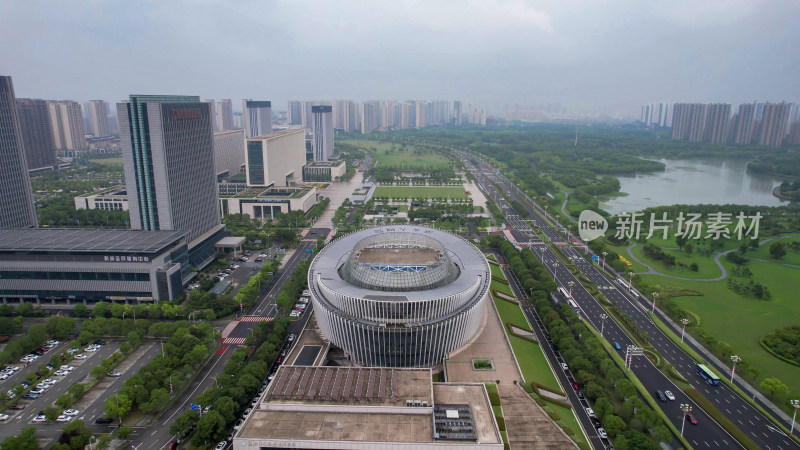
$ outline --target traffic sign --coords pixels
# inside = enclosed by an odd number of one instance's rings
[[[193,410],[199,410],[201,405],[192,403],[190,406],[190,409]]]
[[[599,256],[595,255],[592,255],[592,260],[595,261],[599,260]]]

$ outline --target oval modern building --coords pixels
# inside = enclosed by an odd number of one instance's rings
[[[367,366],[414,367],[437,364],[450,352],[467,343],[477,332],[482,322],[485,302],[489,295],[490,269],[484,256],[475,246],[459,237],[440,230],[410,226],[386,226],[363,230],[346,235],[330,243],[314,259],[309,270],[308,279],[319,329],[331,343],[341,348],[353,361]]]

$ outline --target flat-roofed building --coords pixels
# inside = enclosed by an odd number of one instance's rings
[[[312,148],[314,160],[321,161],[326,161],[330,159],[334,152],[334,141],[332,113],[332,106],[321,105],[311,107],[311,113],[313,117],[311,126],[312,134]]]
[[[248,188],[229,196],[220,196],[220,207],[222,215],[231,214],[243,214],[255,219],[271,220],[275,218],[278,213],[286,213],[299,210],[307,213],[316,203],[317,188],[309,187]]]
[[[4,304],[27,302],[58,304],[89,303],[104,301],[134,303],[176,299],[182,294],[184,284],[191,276],[186,236],[186,231],[146,231],[103,229],[19,229],[15,230],[0,230],[0,298]]]
[[[345,161],[343,159],[338,161],[312,161],[303,166],[303,180],[306,182],[318,182],[337,181],[340,177],[344,176],[347,170]]]
[[[290,186],[295,185],[301,181],[302,173],[302,168],[306,161],[305,156],[305,134],[303,130],[297,129],[289,129],[247,139],[246,146],[247,178],[247,185],[252,186],[266,187],[273,186]]]
[[[243,112],[242,116],[244,128],[247,138],[251,138],[272,133],[272,122],[271,101],[256,101],[249,99],[243,99]]]
[[[101,191],[74,197],[74,204],[76,209],[97,209],[109,211],[128,211],[129,207],[127,191],[125,186],[117,186]]]
[[[257,448],[360,449],[420,449],[436,447],[459,449],[502,449],[503,443],[485,387],[477,383],[433,383],[430,369],[413,368],[405,369],[376,367],[371,368],[315,366],[281,366],[255,409],[247,418],[233,440],[233,450]]]

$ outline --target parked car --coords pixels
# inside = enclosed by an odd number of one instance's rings
[[[45,415],[39,415],[32,419],[32,422],[40,423],[41,422],[46,422],[47,419]]]
[[[293,342],[296,336],[294,335],[296,334],[290,334],[288,337],[288,342]]]
[[[606,439],[608,436],[608,435],[605,429],[601,427],[597,429],[597,432],[600,438]]]
[[[576,394],[579,399],[583,399],[584,397],[584,395],[580,389],[576,391]]]
[[[77,416],[80,412],[79,410],[73,409],[68,409],[64,411],[63,410],[63,414],[70,416]]]
[[[567,364],[562,362],[560,365],[563,370],[565,371],[569,370],[569,368]]]
[[[590,407],[586,407],[585,409],[588,416],[592,417],[596,417],[594,412],[592,408]]]
[[[86,354],[82,353],[81,354],[75,355],[75,359],[81,360],[89,358],[88,357]]]
[[[108,373],[108,376],[113,377],[118,377],[122,375],[122,373],[116,371],[112,371]]]
[[[62,414],[55,420],[58,422],[68,422],[72,420],[74,418],[71,416]]]
[[[662,391],[658,390],[655,390],[654,394],[660,401],[665,402],[667,401],[667,398]]]
[[[599,419],[596,417],[590,417],[590,421],[591,421],[595,429],[599,428],[601,427],[601,423]]]
[[[239,430],[242,426],[244,421],[245,420],[241,419],[234,425],[234,430]]]
[[[7,414],[0,414],[0,421],[5,421],[9,419],[11,417]]]
[[[26,405],[25,404],[17,403],[13,405],[8,409],[15,410],[22,410],[24,409]]]
[[[222,450],[227,446],[227,442],[225,441],[221,441],[223,442],[219,442],[215,448],[215,450]]]
[[[572,381],[571,384],[574,390],[576,390],[576,391],[580,389],[580,387],[576,381]]]
[[[665,396],[671,401],[677,400],[673,393],[669,390],[665,390],[664,393]]]
[[[113,422],[112,418],[100,417],[95,420],[96,425],[97,424],[109,424]]]
[[[25,393],[27,394],[23,395],[23,399],[27,399],[34,400],[38,398],[39,396],[39,394],[31,393]]]

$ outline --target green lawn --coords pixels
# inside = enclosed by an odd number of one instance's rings
[[[459,199],[468,198],[463,188],[459,187],[423,187],[401,186],[378,186],[374,192],[374,196],[379,197],[402,198],[455,198]]]
[[[632,253],[639,259],[645,262],[658,272],[670,275],[689,278],[704,279],[718,278],[721,274],[719,267],[715,264],[713,256],[702,256],[696,253],[688,254],[679,250],[661,249],[666,253],[676,256],[676,265],[669,267],[659,261],[646,257],[642,246],[638,246],[631,249]],[[688,265],[694,263],[698,263],[698,271],[694,272],[677,264],[678,262]],[[626,258],[630,261],[636,263],[630,258]]]
[[[124,158],[121,157],[117,158],[94,159],[89,159],[89,162],[105,165],[114,166],[123,166],[123,159]]]
[[[416,153],[417,149],[412,145],[406,145],[404,151],[400,144],[387,143],[369,140],[351,140],[349,141],[341,141],[372,152],[377,160],[378,166],[383,166],[407,170],[438,169],[451,168],[453,163],[443,156],[438,153],[423,150],[422,153]]]
[[[505,279],[505,277],[500,267],[494,264],[490,264],[491,273],[493,276]]]
[[[793,398],[800,394],[800,367],[786,363],[776,358],[760,347],[759,338],[777,328],[800,322],[800,302],[796,302],[797,292],[797,279],[800,274],[800,269],[788,267],[770,262],[751,261],[746,265],[753,273],[752,280],[761,282],[770,289],[772,296],[772,300],[759,300],[742,296],[727,288],[726,281],[708,282],[671,279],[655,275],[642,276],[648,283],[661,285],[666,288],[691,289],[701,292],[703,296],[678,297],[674,299],[680,306],[699,315],[702,321],[701,327],[715,337],[731,345],[736,353],[761,371],[758,382],[767,377],[780,378],[792,391]],[[722,261],[730,273],[732,264]],[[733,277],[737,280],[748,280],[748,278]],[[748,251],[748,256],[754,255]]]
[[[509,334],[506,328],[506,332],[521,370],[527,383],[534,381],[559,390],[559,385],[539,345],[525,339]],[[570,437],[578,443],[586,441],[572,409],[548,403],[544,408],[556,412],[560,418],[558,422],[572,429],[575,433]],[[509,322],[527,327],[527,322],[523,313],[519,307],[513,303],[498,299],[492,296],[503,323]],[[491,284],[496,285],[501,283],[494,282]]]

